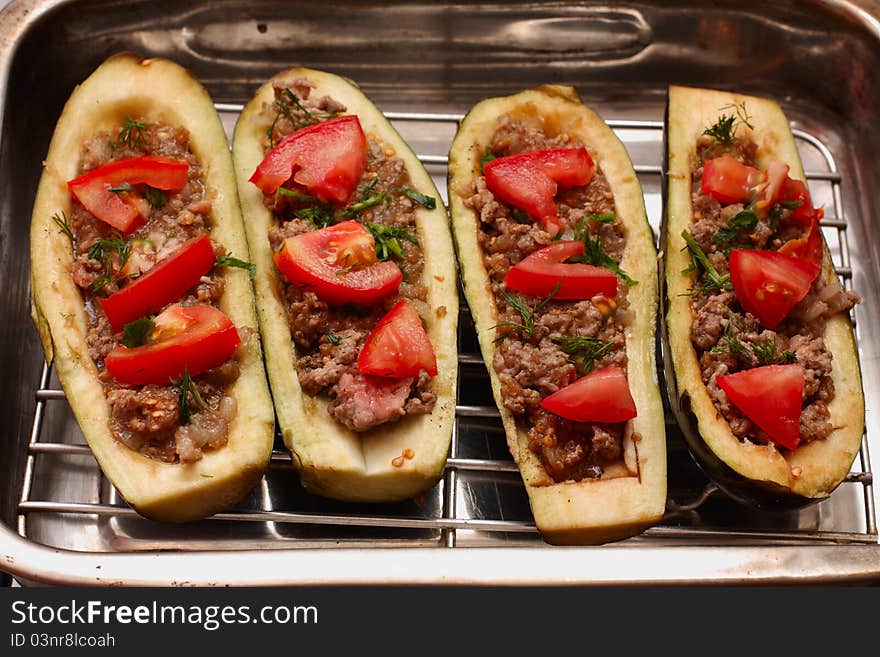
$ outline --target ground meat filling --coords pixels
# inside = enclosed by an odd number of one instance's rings
[[[590,370],[617,364],[626,372],[627,361],[623,328],[633,319],[627,298],[627,283],[619,279],[617,297],[572,301],[524,299],[533,311],[533,331],[513,327],[524,321],[501,284],[509,269],[528,255],[554,240],[536,221],[519,221],[512,207],[494,197],[481,175],[474,180],[472,195],[464,202],[479,215],[479,237],[485,266],[492,284],[498,315],[497,339],[493,365],[500,379],[504,406],[513,414],[518,424],[527,428],[530,448],[541,460],[548,475],[556,482],[600,477],[606,467],[621,460],[624,424],[576,423],[548,413],[540,407],[541,400],[578,379]],[[599,167],[588,185],[561,190],[556,199],[563,228],[562,239],[573,239],[575,227],[586,221],[594,240],[597,235],[603,249],[615,262],[620,262],[626,243],[624,228],[616,217],[612,224],[585,220],[586,216],[616,213],[613,194]],[[499,119],[486,155],[500,157],[527,151],[583,146],[567,134],[551,136],[539,129],[506,115]],[[601,339],[605,347],[602,354],[589,363],[563,350],[558,339],[567,336]]]
[[[74,245],[73,279],[83,293],[89,318],[88,347],[111,407],[110,430],[115,439],[145,455],[162,461],[187,463],[199,460],[205,451],[219,448],[227,443],[229,425],[236,412],[235,400],[225,392],[239,376],[239,366],[233,359],[192,379],[203,403],[202,407],[194,408],[188,424],[181,424],[179,390],[173,385],[127,385],[116,380],[104,369],[104,359],[111,350],[122,343],[122,332],[114,332],[97,299],[118,291],[129,280],[146,272],[187,240],[210,231],[211,202],[205,197],[202,168],[189,146],[189,133],[183,128],[149,123],[139,119],[126,119],[127,133],[100,133],[85,143],[80,166],[81,174],[110,162],[149,154],[188,161],[190,179],[181,191],[164,193],[152,202],[149,217],[142,227],[124,236],[74,202],[68,222]],[[224,291],[223,275],[213,270],[176,302],[186,305],[201,304],[217,305]],[[100,258],[94,247],[102,241],[106,244],[127,242],[126,276],[119,274],[119,253],[107,247]],[[220,256],[226,251],[215,243],[215,252]]]
[[[807,295],[775,330],[764,329],[757,318],[743,310],[732,290],[699,290],[692,295],[691,306],[694,316],[690,338],[697,353],[703,381],[715,406],[738,438],[767,442],[773,442],[759,427],[732,405],[714,377],[774,363],[799,363],[804,369],[805,383],[800,421],[800,443],[826,439],[832,431],[828,406],[835,394],[831,377],[832,357],[822,339],[827,319],[838,312],[847,311],[858,301],[857,295],[843,290],[837,280],[828,285],[818,277]],[[713,239],[717,232],[728,226],[728,220],[744,209],[742,204],[725,205],[701,190],[704,161],[729,154],[746,165],[757,167],[756,143],[741,136],[728,145],[719,143],[707,134],[699,138],[692,168],[692,195],[693,217],[689,230],[718,273],[723,275],[729,272],[728,257],[721,246]],[[737,238],[755,248],[777,250],[790,239],[801,237],[803,230],[792,226],[785,220],[792,210],[784,208],[775,219],[760,218],[754,230]]]
[[[429,375],[423,371],[419,376],[405,379],[389,379],[361,374],[356,365],[359,353],[373,327],[400,299],[405,299],[423,314],[427,312],[427,289],[423,281],[424,256],[416,229],[417,201],[394,191],[412,188],[404,161],[372,135],[367,134],[367,165],[349,207],[386,192],[383,202],[359,210],[354,218],[364,225],[379,225],[403,229],[412,239],[399,239],[402,256],[394,258],[404,275],[397,293],[375,306],[366,308],[349,305],[338,307],[328,305],[314,293],[284,282],[289,324],[297,355],[295,366],[302,389],[308,395],[329,397],[328,412],[339,422],[355,431],[364,431],[408,415],[430,413],[436,402]],[[306,80],[296,80],[284,86],[276,86],[274,103],[264,105],[263,114],[272,123],[264,145],[267,151],[282,138],[296,130],[340,115],[346,108],[329,96],[312,97],[312,84]],[[276,218],[268,237],[274,252],[279,250],[284,239],[340,221],[343,208],[309,207],[289,195],[265,195],[264,202]],[[306,194],[307,190],[289,179],[283,186]]]

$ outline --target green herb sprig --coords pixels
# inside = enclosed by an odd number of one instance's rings
[[[538,303],[534,308],[529,305],[525,298],[517,294],[511,294],[504,290],[501,291],[502,295],[509,306],[516,311],[520,318],[521,322],[502,322],[490,328],[501,328],[508,327],[512,329],[521,331],[525,336],[533,337],[536,331],[535,318],[557,294],[563,281],[560,281],[549,295]],[[497,338],[501,339],[509,335],[510,330]]]
[[[91,292],[98,292],[108,285],[114,283],[120,278],[120,274],[131,254],[131,244],[120,237],[98,239],[90,248],[87,253],[88,257],[101,263],[104,271],[103,275],[92,282],[88,287]],[[112,261],[115,253],[118,262]]]
[[[59,227],[59,232],[68,237],[71,242],[76,241],[70,227],[68,219],[64,211],[57,213],[53,214],[51,218],[55,224]]]
[[[239,268],[247,270],[252,279],[256,274],[256,265],[252,263],[239,259],[229,254],[225,254],[216,257],[214,267],[222,266]]]
[[[399,260],[404,258],[404,253],[403,246],[400,240],[404,240],[416,245],[418,245],[418,239],[405,229],[400,227],[388,226],[383,224],[372,222],[368,222],[364,225],[372,235],[374,239],[378,261],[386,261],[394,258]]]
[[[784,364],[791,364],[797,362],[797,356],[794,352],[787,350],[779,351],[777,346],[775,340],[769,338],[752,344],[752,350],[759,365]]]
[[[695,239],[687,230],[683,230],[681,236],[685,240],[687,249],[690,253],[691,265],[681,272],[684,274],[696,271],[699,284],[692,288],[690,295],[695,296],[702,292],[717,290],[732,290],[729,273],[722,275],[718,273],[698,244]]]
[[[189,424],[192,413],[191,405],[199,409],[204,409],[206,405],[199,393],[197,388],[193,382],[187,368],[184,368],[183,373],[179,379],[172,380],[171,385],[177,390],[179,416],[181,425],[185,425]]]
[[[756,227],[758,222],[758,218],[755,212],[751,209],[744,209],[735,215],[729,218],[726,226],[718,230],[712,237],[713,242],[724,249],[725,255],[729,256],[729,250],[735,246],[735,242],[741,231],[753,231]]]
[[[273,120],[266,133],[271,146],[274,146],[274,133],[278,120],[283,116],[293,123],[295,131],[315,122],[319,122],[335,117],[338,113],[310,109],[304,106],[298,97],[290,89],[286,88],[281,90],[279,97],[275,100],[278,108]],[[306,116],[304,120],[298,119],[293,116],[294,109],[301,112]]]
[[[614,346],[614,342],[592,337],[570,336],[552,336],[551,340],[558,345],[563,352],[569,355],[580,371],[585,374],[591,372],[597,360],[610,351]]]
[[[126,116],[117,137],[117,143],[120,145],[125,145],[129,148],[133,148],[137,147],[141,148],[145,146],[145,139],[144,134],[147,129],[153,125],[144,121],[137,120],[129,116]]]
[[[775,339],[768,338],[749,343],[740,340],[737,331],[743,329],[743,320],[729,310],[728,320],[718,344],[712,351],[713,353],[726,354],[734,357],[744,364],[762,366],[776,364],[789,364],[797,362],[797,357],[795,353],[787,350],[779,351]]]
[[[588,224],[589,216],[580,219],[575,227],[574,238],[583,242],[585,246],[585,252],[571,260],[575,262],[580,262],[609,269],[631,287],[637,285],[637,281],[633,280],[604,250],[601,244],[601,239],[598,232],[594,240],[591,234]],[[599,217],[603,215],[589,215]]]
[[[122,344],[130,349],[145,344],[150,333],[155,328],[155,323],[151,317],[147,316],[128,323],[124,326],[123,331]]]
[[[737,125],[742,124],[752,128],[751,119],[746,108],[745,102],[738,104],[730,104],[720,108],[721,111],[728,110],[733,110],[731,114],[721,114],[718,120],[711,126],[705,129],[703,134],[711,137],[718,143],[725,145],[730,145],[735,141]]]

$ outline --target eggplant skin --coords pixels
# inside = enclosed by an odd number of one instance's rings
[[[433,181],[410,148],[383,115],[352,81],[326,72],[302,68],[288,68],[263,84],[245,107],[236,124],[233,141],[233,157],[251,254],[257,269],[255,287],[268,374],[279,426],[302,485],[311,493],[347,502],[390,502],[404,500],[425,492],[440,479],[446,464],[455,416],[458,304],[454,250],[445,207]],[[282,280],[274,264],[268,234],[274,218],[263,204],[262,192],[247,180],[264,157],[263,144],[270,121],[261,115],[263,104],[274,102],[274,83],[306,78],[314,86],[311,92],[316,98],[326,94],[345,105],[348,114],[357,114],[367,136],[377,138],[404,161],[414,189],[438,200],[435,209],[417,208],[416,228],[424,253],[424,280],[428,290],[429,315],[423,317],[438,363],[438,373],[431,382],[438,401],[430,414],[412,415],[362,433],[353,432],[331,417],[326,409],[328,400],[303,394],[295,369],[296,350],[290,334]],[[413,458],[400,458],[405,453]]]
[[[690,339],[693,316],[688,295],[692,276],[681,272],[690,264],[680,233],[690,225],[692,214],[690,169],[699,135],[733,105],[744,103],[754,130],[742,125],[737,129],[750,136],[757,142],[759,164],[764,168],[771,160],[782,160],[790,166],[790,177],[806,181],[790,125],[780,106],[770,99],[706,89],[673,86],[669,87],[665,136],[665,210],[661,235],[661,252],[665,253],[662,276],[665,319],[661,327],[664,344],[664,366],[671,408],[684,434],[690,452],[707,476],[731,497],[748,506],[770,511],[794,510],[827,498],[846,476],[860,448],[864,427],[864,400],[858,357],[850,319],[844,312],[830,319],[823,337],[833,357],[832,377],[836,395],[829,407],[833,432],[826,440],[810,442],[784,455],[772,446],[738,440],[716,410],[702,381],[697,356]],[[828,281],[837,276],[826,244],[821,275]]]
[[[200,461],[190,464],[170,464],[147,458],[117,442],[109,431],[110,408],[87,346],[88,321],[83,297],[71,278],[72,251],[70,241],[52,220],[54,214],[64,212],[69,216],[72,202],[65,183],[77,175],[83,143],[101,130],[118,130],[127,115],[184,127],[189,131],[191,147],[203,166],[207,198],[212,202],[212,238],[237,257],[247,259],[248,255],[226,135],[209,95],[197,80],[181,66],[164,59],[143,59],[129,52],[111,56],[72,92],[56,125],[37,192],[31,224],[32,315],[48,360],[53,366],[83,434],[105,475],[139,514],[158,521],[183,522],[207,517],[240,501],[258,483],[268,465],[274,439],[274,417],[264,370],[251,282],[245,270],[228,268],[220,306],[239,329],[251,328],[253,335],[237,352],[241,375],[229,390],[237,403],[237,413],[229,429],[228,444],[205,454]]]
[[[448,196],[463,286],[478,335],[483,359],[487,366],[495,400],[501,414],[509,448],[524,481],[535,522],[545,541],[552,544],[577,545],[599,544],[631,537],[662,520],[666,499],[666,455],[665,422],[656,369],[655,348],[658,288],[656,249],[646,214],[641,187],[624,146],[600,117],[584,105],[573,87],[546,85],[509,96],[486,99],[473,107],[462,122],[449,152]],[[639,413],[631,425],[635,433],[624,441],[627,467],[598,479],[556,483],[547,475],[538,457],[529,449],[526,432],[518,428],[511,413],[504,407],[499,379],[492,365],[497,311],[478,240],[479,218],[464,202],[472,193],[472,180],[480,174],[480,159],[496,128],[497,118],[505,113],[541,125],[547,130],[570,133],[581,140],[606,176],[614,194],[618,217],[625,225],[627,246],[620,266],[639,282],[629,290],[629,299],[636,318],[626,331],[629,383]]]

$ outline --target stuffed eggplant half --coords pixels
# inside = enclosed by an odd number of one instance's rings
[[[305,489],[325,497],[354,502],[395,502],[422,493],[438,480],[446,463],[455,411],[457,299],[454,252],[445,208],[429,175],[390,123],[352,82],[325,72],[294,67],[278,74],[262,86],[241,113],[234,132],[233,153],[250,248],[257,269],[256,290],[269,379],[281,432]]]
[[[864,425],[864,406],[859,365],[848,311],[859,301],[857,295],[843,289],[835,272],[820,226],[823,210],[813,205],[790,126],[779,105],[767,99],[703,89],[671,87],[667,112],[667,197],[664,235],[666,300],[667,375],[671,401],[694,456],[712,478],[735,499],[765,509],[797,508],[827,497],[845,477],[859,449]]]
[[[123,54],[108,59],[72,92],[55,129],[36,196],[31,231],[33,315],[41,340],[85,437],[102,470],[127,501],[142,515],[163,521],[187,521],[210,515],[242,499],[261,477],[270,459],[275,422],[264,371],[245,240],[227,139],[209,95],[188,72],[172,62]]]
[[[547,542],[562,544],[600,543],[635,535],[663,518],[666,493],[665,425],[655,366],[655,332],[657,300],[656,250],[639,182],[623,145],[601,118],[582,104],[574,88],[545,85],[510,96],[483,100],[465,116],[449,155],[449,201],[464,288],[511,451],[525,483],[536,524]]]

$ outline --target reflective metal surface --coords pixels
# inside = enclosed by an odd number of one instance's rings
[[[7,467],[0,491],[0,567],[26,583],[163,584],[481,583],[844,582],[880,579],[880,552],[876,523],[877,487],[872,483],[871,453],[880,454],[877,420],[880,307],[880,261],[872,211],[878,204],[878,136],[871,123],[880,104],[880,35],[875,2],[713,3],[709,10],[690,2],[638,3],[486,3],[461,5],[421,3],[142,2],[50,2],[14,1],[0,15],[0,265],[3,271],[0,461]],[[210,520],[176,527],[143,520],[124,505],[102,476],[43,357],[28,315],[28,223],[42,158],[60,109],[75,84],[109,55],[122,49],[171,58],[192,70],[212,93],[230,134],[241,105],[264,79],[292,64],[328,69],[354,79],[387,113],[445,191],[445,156],[461,114],[477,100],[546,82],[571,84],[619,133],[636,165],[655,232],[660,224],[662,124],[666,85],[670,82],[738,89],[779,98],[794,126],[814,200],[827,209],[823,230],[845,283],[864,298],[855,311],[868,408],[866,442],[849,478],[828,500],[799,512],[766,515],[742,508],[717,491],[693,463],[675,426],[668,422],[669,496],[666,518],[643,535],[611,546],[552,549],[537,536],[516,468],[510,459],[466,308],[461,320],[458,419],[447,470],[441,483],[419,499],[392,505],[348,505],[304,494],[279,441],[267,476],[244,503]]]

